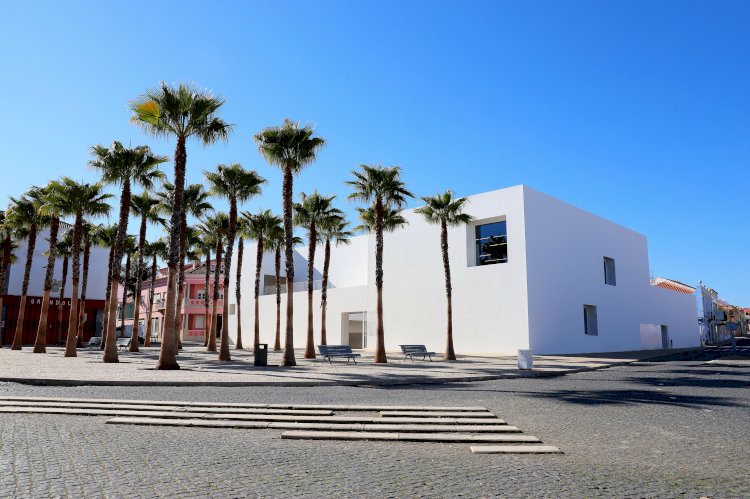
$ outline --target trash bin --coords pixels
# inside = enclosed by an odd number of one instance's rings
[[[268,344],[258,344],[254,349],[254,365],[263,367],[267,366]]]
[[[533,368],[533,360],[532,351],[528,349],[518,349],[518,369],[525,370],[529,370]]]

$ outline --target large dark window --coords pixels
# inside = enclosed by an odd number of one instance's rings
[[[476,265],[487,265],[500,263],[504,263],[508,261],[507,245],[507,237],[506,222],[503,221],[475,226],[476,250]]]

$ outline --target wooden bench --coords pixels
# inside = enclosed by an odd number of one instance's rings
[[[118,350],[123,350],[127,348],[129,348],[131,338],[118,338],[116,341],[116,345]]]
[[[405,356],[405,360],[409,358],[413,361],[415,356],[419,356],[423,360],[428,357],[431,362],[433,355],[438,355],[434,352],[428,352],[425,345],[400,345],[402,352]]]
[[[351,346],[347,345],[317,345],[321,356],[328,359],[332,365],[332,357],[343,357],[347,358],[347,364],[351,359],[356,365],[356,358],[361,356],[361,354],[353,352]]]
[[[101,345],[101,337],[97,337],[95,336],[91,338],[90,339],[88,343],[88,348],[99,348]]]

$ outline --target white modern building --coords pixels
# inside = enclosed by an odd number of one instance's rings
[[[529,348],[536,354],[588,353],[701,346],[696,326],[696,305],[693,296],[650,285],[647,237],[523,185],[471,196],[465,210],[476,219],[470,225],[448,229],[453,289],[454,344],[457,354],[506,354]],[[384,321],[386,350],[398,350],[399,344],[424,344],[432,351],[444,350],[446,302],[438,227],[426,223],[419,214],[406,210],[407,227],[384,236]],[[351,245],[332,248],[328,295],[327,330],[329,344],[349,344],[354,348],[373,349],[375,328],[374,237],[364,235],[353,238]],[[276,316],[273,257],[269,252],[262,263],[260,310],[261,342],[273,344]],[[307,328],[306,275],[306,247],[295,252],[294,312],[294,346],[304,348]],[[253,335],[253,282],[255,271],[255,250],[252,246],[244,251],[242,279],[242,328],[245,344]],[[322,245],[316,250],[314,308],[316,344],[320,337],[320,288],[323,254]],[[230,295],[229,332],[236,335],[236,303],[233,291]],[[282,321],[285,299],[282,295]]]

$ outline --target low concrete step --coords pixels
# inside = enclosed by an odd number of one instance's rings
[[[511,434],[471,434],[449,433],[414,433],[380,432],[365,431],[360,432],[319,431],[297,430],[282,432],[281,438],[286,439],[333,440],[378,440],[432,442],[475,442],[522,443],[541,442],[534,436]]]
[[[493,418],[497,417],[493,413],[486,411],[479,412],[443,411],[436,411],[432,412],[428,411],[421,411],[414,410],[410,411],[380,411],[380,415],[383,417],[431,417],[440,418],[444,417],[463,418]]]
[[[420,423],[427,424],[493,424],[505,424],[505,421],[501,419],[491,418],[441,418],[419,417],[381,417],[373,420],[378,423],[405,424],[416,424]]]
[[[268,428],[271,423],[267,422],[232,421],[220,420],[188,419],[174,419],[150,417],[116,417],[106,421],[107,424],[141,425],[148,426],[169,426],[192,427],[223,428],[262,429]]]
[[[470,446],[472,453],[481,454],[564,454],[558,447],[545,445],[493,445],[491,446]]]
[[[25,401],[0,402],[0,407],[53,407],[70,408],[93,409],[111,409],[144,410],[195,412],[215,413],[220,412],[244,414],[257,414],[318,415],[322,416],[333,415],[333,411],[327,410],[295,409],[257,408],[206,407],[188,406],[149,405],[131,404],[106,403],[102,404],[96,403]]]

